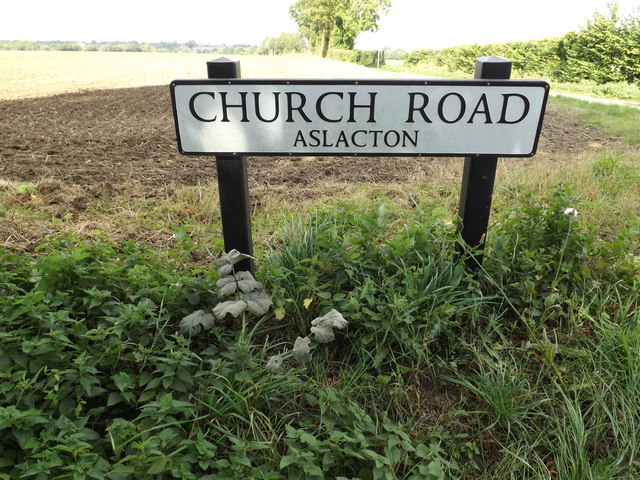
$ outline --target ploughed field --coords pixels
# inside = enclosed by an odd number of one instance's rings
[[[134,58],[140,75],[123,77],[98,65],[112,65],[119,58],[129,60],[131,55],[112,53],[95,57],[86,52],[56,57],[56,64],[73,59],[78,68],[69,74],[70,67],[50,70],[49,79],[28,75],[30,61],[34,69],[45,59],[48,52],[31,52],[32,57],[20,57],[18,52],[8,52],[15,55],[0,54],[0,73],[10,70],[18,62],[23,62],[23,73],[1,77],[8,83],[0,102],[0,188],[11,182],[33,185],[37,189],[40,205],[59,205],[72,214],[83,213],[92,202],[122,194],[135,198],[148,198],[182,186],[207,184],[216,180],[214,157],[182,156],[177,149],[169,86],[170,80],[178,78],[202,78],[206,75],[205,56],[189,55],[188,63],[178,55],[153,56],[154,63],[145,69],[139,65],[145,57],[141,54]],[[455,180],[461,171],[462,160],[442,158],[360,157],[248,157],[249,188],[274,187],[285,188],[292,199],[312,188],[360,183],[389,184],[429,181],[447,170]],[[599,150],[616,142],[584,124],[569,114],[548,104],[537,155],[528,159],[505,159],[500,162],[530,163],[535,162],[571,162],[571,158]],[[243,77],[303,76],[315,76],[312,64],[321,77],[382,76],[382,72],[315,58],[294,56],[289,58],[254,59],[241,57]],[[8,237],[0,224],[0,244],[6,244]],[[94,69],[81,63],[89,61],[98,61]],[[88,80],[81,78],[81,72],[95,76]],[[262,62],[258,69],[252,61]]]

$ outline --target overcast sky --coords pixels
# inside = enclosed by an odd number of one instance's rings
[[[184,0],[177,2],[138,0],[111,0],[107,2],[90,0],[32,0],[26,1],[4,0],[0,13],[0,40],[136,41],[149,43],[194,40],[200,44],[260,44],[264,38],[286,32],[297,32],[297,26],[287,13],[294,0]],[[393,0],[390,13],[381,19],[379,32],[373,34],[367,33],[360,36],[357,46],[361,48],[439,48],[453,45],[551,38],[579,28],[598,10],[606,11],[608,0]],[[621,11],[627,12],[640,7],[640,0],[619,0]]]

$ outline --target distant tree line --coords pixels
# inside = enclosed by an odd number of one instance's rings
[[[283,33],[278,37],[267,37],[262,43],[258,49],[257,53],[263,55],[277,55],[291,53],[302,53],[308,51],[308,46],[306,40],[301,34],[295,33]]]
[[[53,41],[43,42],[15,40],[9,41],[0,41],[0,50],[39,51],[95,51],[118,52],[187,52],[232,54],[236,55],[247,54],[256,54],[258,49],[255,45],[243,44],[230,46],[222,45],[213,46],[209,45],[198,45],[195,41],[191,40],[183,44],[176,42],[141,43],[137,42],[71,42]]]
[[[519,76],[541,76],[552,80],[566,82],[578,82],[582,80],[590,80],[600,84],[612,82],[640,82],[640,9],[625,17],[620,17],[617,4],[611,4],[606,12],[596,12],[586,25],[559,38],[483,45],[476,44],[445,48],[440,50],[422,49],[412,51],[405,54],[404,59],[405,64],[412,65],[423,63],[447,67],[450,71],[473,72],[476,57],[493,55],[506,57],[513,62],[514,73]]]

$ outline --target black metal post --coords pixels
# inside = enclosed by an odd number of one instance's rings
[[[484,246],[489,220],[498,156],[480,155],[465,158],[459,210],[460,223],[459,227],[462,238],[467,247],[481,250]],[[476,58],[474,79],[509,79],[511,74],[512,62],[506,58],[493,56]],[[470,257],[467,263],[468,267],[475,270],[482,264],[483,254],[479,253]]]
[[[224,244],[226,252],[235,249],[242,253],[253,256],[253,250],[246,156],[216,156],[216,163]],[[221,57],[207,62],[207,68],[208,78],[241,78],[240,61]],[[247,259],[235,264],[235,271],[254,271],[253,259]]]

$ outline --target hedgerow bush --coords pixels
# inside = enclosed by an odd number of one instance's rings
[[[624,18],[619,15],[617,6],[610,5],[608,12],[596,12],[586,25],[575,32],[569,32],[560,38],[512,42],[501,44],[475,44],[450,47],[438,50],[422,49],[409,52],[403,57],[406,65],[416,65],[423,63],[446,67],[453,72],[473,73],[476,58],[484,56],[500,56],[510,59],[513,63],[514,75],[521,77],[539,76],[559,82],[573,82],[590,81],[600,84],[621,82],[632,83],[640,81],[640,67],[637,60],[638,56],[637,44],[640,38],[640,21],[637,11]]]
[[[334,48],[330,48],[327,57],[331,59],[355,63],[371,68],[375,68],[385,64],[384,57],[384,51],[370,50],[349,50]]]

